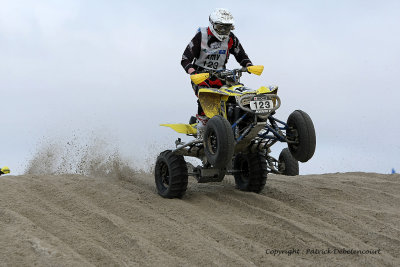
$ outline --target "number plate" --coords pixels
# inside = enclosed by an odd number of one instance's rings
[[[258,113],[268,112],[269,110],[273,109],[273,101],[265,98],[258,97],[254,97],[250,102],[250,108],[251,110],[255,110]]]

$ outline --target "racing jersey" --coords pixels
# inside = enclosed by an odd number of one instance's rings
[[[252,64],[248,56],[244,50],[237,37],[230,31],[229,39],[225,41],[219,41],[211,32],[209,28],[200,28],[199,30],[187,46],[182,56],[181,64],[185,71],[187,72],[189,68],[193,68],[198,71],[201,71],[205,69],[224,69],[229,58],[229,54],[233,54],[240,65],[244,67],[248,65],[249,63]],[[203,35],[207,34],[207,36]],[[227,49],[223,48],[227,47]]]

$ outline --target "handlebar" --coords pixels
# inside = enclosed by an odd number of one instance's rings
[[[243,68],[239,68],[230,70],[229,69],[219,70],[213,71],[215,70],[210,70],[204,71],[204,73],[208,73],[211,75],[215,76],[219,78],[225,78],[225,77],[245,72],[248,72],[247,67],[241,67]]]
[[[234,83],[235,82],[239,82],[239,80],[243,72],[247,72],[259,75],[263,72],[264,66],[260,65],[256,66],[254,66],[244,67],[236,69],[230,70],[227,69],[223,70],[207,70],[197,74],[191,75],[191,79],[195,84],[199,84],[210,76],[214,76],[217,78],[225,80],[229,77],[231,77]]]
[[[241,73],[245,72],[252,73],[260,76],[263,71],[264,67],[263,65],[253,65],[255,66],[244,67],[231,70],[226,69],[224,70],[205,70],[204,73],[208,73],[211,75],[222,77],[226,77],[232,75],[237,75],[241,76]]]

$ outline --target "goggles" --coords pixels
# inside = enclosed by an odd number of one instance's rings
[[[216,32],[221,35],[228,35],[233,28],[233,25],[231,24],[226,24],[217,23],[213,24],[213,27]]]

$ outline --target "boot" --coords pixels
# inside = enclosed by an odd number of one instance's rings
[[[204,130],[205,132],[205,127],[209,119],[207,116],[203,115],[196,114],[197,122],[196,128],[197,130],[197,138],[201,139],[203,136]]]

